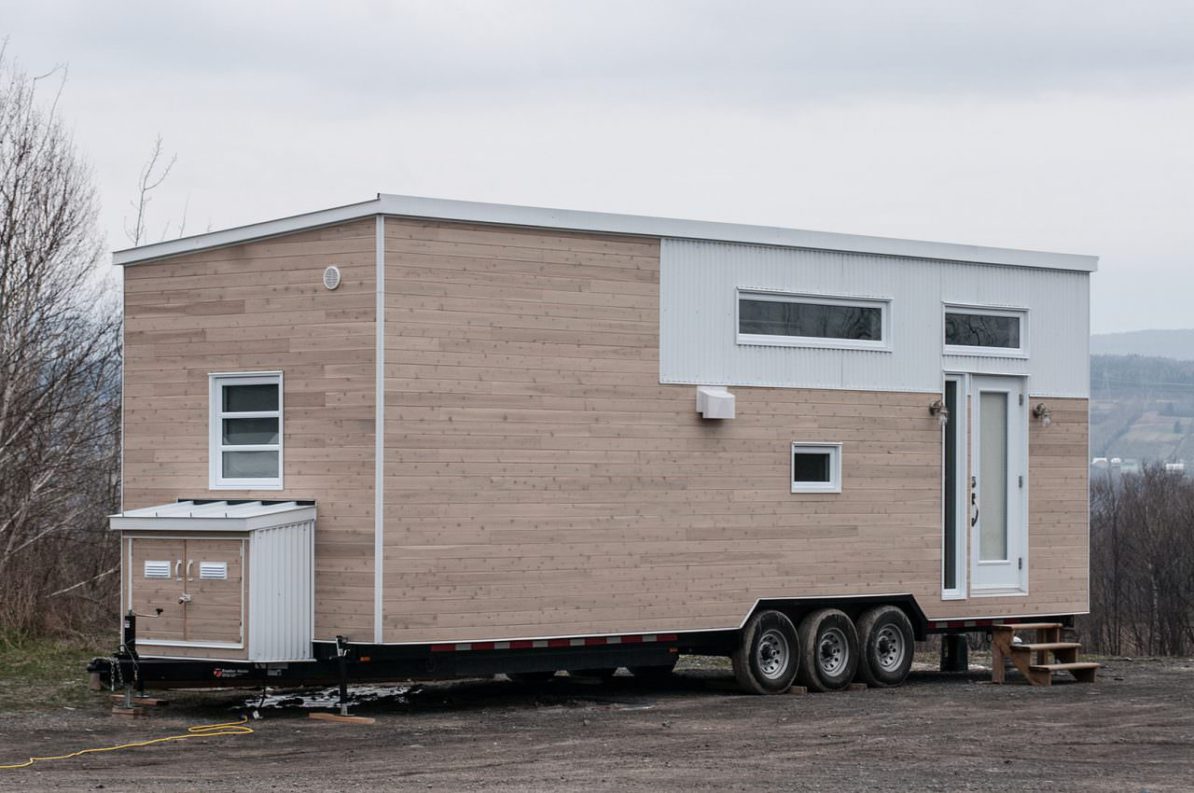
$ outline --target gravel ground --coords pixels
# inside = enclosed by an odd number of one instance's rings
[[[763,788],[820,791],[1194,791],[1194,662],[1109,659],[1096,685],[1059,684],[1047,689],[1022,684],[991,686],[982,672],[949,675],[917,670],[900,689],[760,697],[737,694],[725,669],[689,665],[667,686],[647,686],[623,675],[603,684],[561,676],[541,686],[523,686],[502,679],[395,688],[353,708],[357,714],[376,717],[373,726],[310,721],[300,706],[264,707],[251,735],[199,739],[45,763],[27,769],[0,771],[0,790],[228,791],[363,790],[755,790]],[[243,700],[227,693],[182,696],[144,720],[109,716],[101,694],[87,707],[10,712],[0,719],[0,762],[167,735],[245,711]]]

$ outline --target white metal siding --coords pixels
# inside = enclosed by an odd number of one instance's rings
[[[277,527],[259,529],[251,533],[249,593],[249,659],[255,661],[282,661],[305,660],[311,658],[313,598],[313,575],[312,544],[315,521],[304,521]]]
[[[1089,393],[1089,273],[691,240],[663,239],[661,248],[660,304],[660,378],[663,383],[941,392],[943,371],[1028,375],[1031,395],[1086,398]],[[891,351],[738,345],[736,338],[736,290],[763,289],[839,296],[891,299]],[[943,304],[947,303],[1021,307],[1027,309],[1028,359],[943,354]]]

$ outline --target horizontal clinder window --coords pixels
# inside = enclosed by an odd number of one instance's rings
[[[737,340],[739,344],[749,345],[879,349],[889,349],[889,301],[880,299],[832,297],[761,291],[738,290],[737,311]]]
[[[282,381],[280,373],[211,375],[210,484],[211,489],[282,489]]]
[[[989,308],[946,305],[944,311],[944,350],[946,354],[1020,356],[1026,353],[1025,311],[1020,309]]]

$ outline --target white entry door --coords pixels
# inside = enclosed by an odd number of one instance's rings
[[[1027,410],[1022,377],[972,376],[971,399],[971,481],[970,496],[972,577],[971,588],[973,594],[1017,593],[1026,591],[1027,574],[1026,509],[1027,463]]]

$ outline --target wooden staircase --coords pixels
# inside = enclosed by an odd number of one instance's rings
[[[1005,658],[1010,660],[1031,685],[1046,686],[1051,685],[1054,672],[1069,671],[1078,682],[1094,683],[1099,663],[1078,661],[1078,653],[1081,647],[1080,643],[1062,641],[1061,633],[1063,626],[1059,623],[1024,623],[1020,624],[997,624],[992,626],[992,683],[1001,684],[1005,681]],[[1035,631],[1035,640],[1029,643],[1015,641],[1016,635]]]

